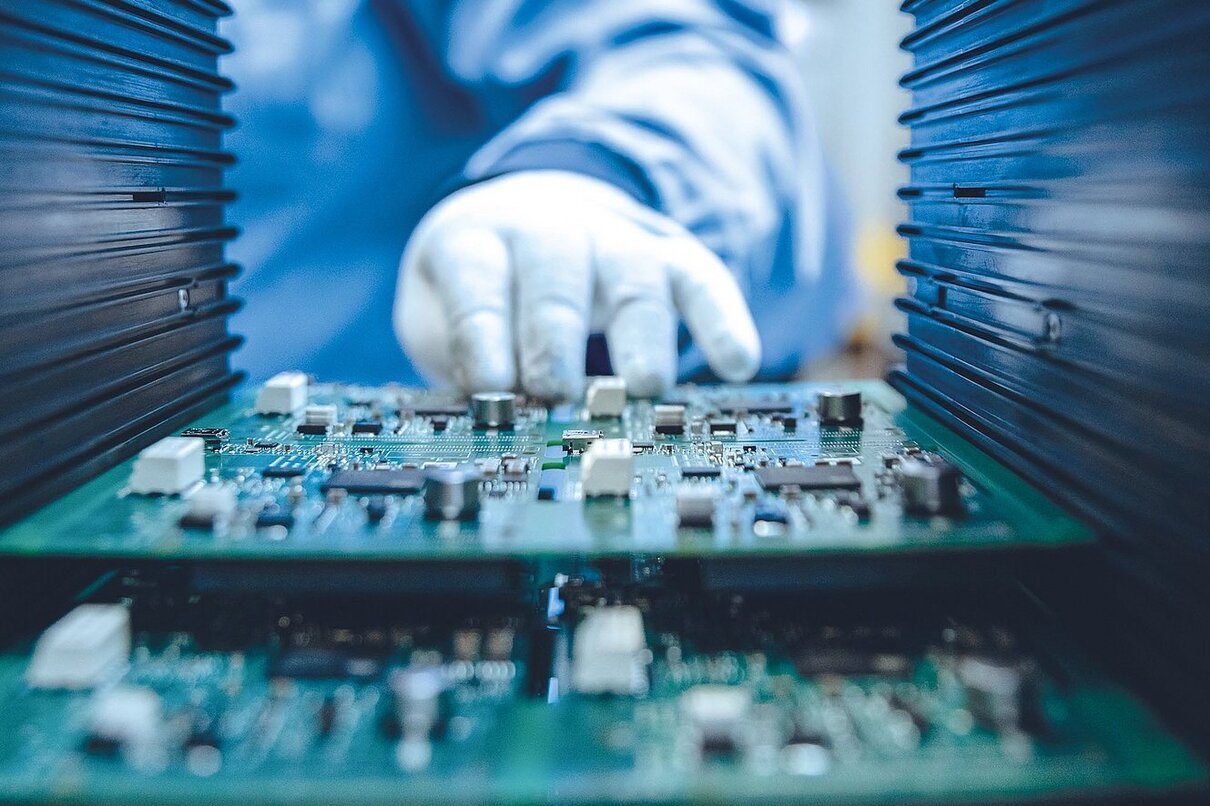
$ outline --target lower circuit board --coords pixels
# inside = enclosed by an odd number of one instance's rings
[[[284,414],[260,414],[264,401],[251,392],[179,433],[204,445],[204,467],[195,482],[168,495],[136,493],[129,461],[0,533],[0,553],[12,555],[100,555],[149,558],[402,560],[634,554],[723,558],[796,554],[930,552],[1068,547],[1088,543],[1090,534],[1018,477],[903,401],[879,381],[829,385],[683,387],[661,402],[627,400],[614,417],[587,403],[550,408],[509,394],[470,400],[396,387],[368,388],[310,383],[301,405]]]
[[[591,576],[559,576],[524,602],[461,597],[382,600],[268,598],[251,594],[191,595],[149,578],[118,576],[92,594],[108,616],[119,615],[127,634],[104,630],[108,643],[59,631],[54,652],[45,633],[33,654],[24,640],[0,656],[0,801],[119,803],[289,803],[662,802],[958,803],[1015,798],[1049,802],[1115,797],[1117,802],[1198,791],[1206,772],[1140,705],[1039,629],[969,603],[708,594],[674,586],[612,585]],[[54,681],[63,673],[75,676],[73,691]]]

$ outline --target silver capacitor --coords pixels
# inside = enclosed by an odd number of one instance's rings
[[[960,490],[961,474],[956,467],[944,461],[925,462],[918,459],[908,459],[900,463],[898,473],[902,492],[904,509],[910,514],[924,516],[961,516],[965,510]]]
[[[423,492],[427,517],[431,519],[448,520],[472,520],[476,518],[479,510],[479,492],[482,473],[477,467],[466,465],[460,465],[455,467],[431,468],[426,472]]]
[[[826,391],[818,393],[816,400],[816,407],[820,423],[824,425],[859,425],[862,421],[862,396],[860,391]]]
[[[471,411],[474,422],[475,428],[511,428],[515,422],[516,412],[516,395],[511,392],[482,392],[471,395]]]

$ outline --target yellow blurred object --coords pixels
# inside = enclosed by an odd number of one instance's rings
[[[902,292],[904,288],[903,278],[895,271],[895,263],[906,256],[906,243],[895,231],[894,226],[880,222],[876,224],[867,223],[860,228],[855,242],[855,261],[859,274],[875,292],[884,297],[892,297]]]
[[[906,242],[895,233],[894,225],[866,223],[859,230],[855,240],[855,268],[871,293],[864,313],[854,330],[852,341],[886,347],[884,343],[894,329],[896,318],[892,300],[905,290],[904,280],[895,269],[896,262],[906,256]]]

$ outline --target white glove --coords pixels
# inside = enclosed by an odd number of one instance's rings
[[[588,333],[605,332],[613,368],[634,396],[654,396],[676,381],[678,311],[715,373],[727,381],[748,381],[759,367],[760,339],[740,290],[721,260],[682,226],[648,208],[608,183],[573,172],[543,170],[512,173],[463,189],[440,202],[421,221],[404,251],[394,311],[395,333],[419,370],[435,383],[451,383],[468,392],[515,388],[518,378],[526,392],[549,400],[575,399],[582,393]]]

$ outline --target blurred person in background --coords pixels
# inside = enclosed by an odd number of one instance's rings
[[[225,32],[237,47],[224,66],[239,88],[226,105],[241,122],[227,144],[241,158],[231,180],[241,195],[231,217],[244,231],[232,252],[245,269],[236,290],[247,302],[234,327],[249,339],[236,361],[256,379],[292,367],[326,379],[369,383],[421,381],[469,390],[517,388],[551,399],[575,398],[587,374],[619,373],[637,395],[651,395],[679,381],[784,379],[843,340],[858,311],[858,288],[848,266],[844,221],[808,106],[798,66],[781,41],[775,4],[697,0],[477,0],[323,0],[237,0]]]

